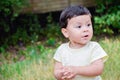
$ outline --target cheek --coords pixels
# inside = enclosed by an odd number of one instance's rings
[[[80,39],[81,35],[81,33],[79,32],[73,31],[75,32],[71,32],[70,34],[70,38],[75,39]]]
[[[93,34],[93,30],[92,28],[90,32],[91,34],[92,36]]]
[[[70,38],[75,39],[73,38],[77,39],[75,38],[80,38],[81,37],[82,31],[75,28],[70,28],[72,29],[68,29],[68,33]]]

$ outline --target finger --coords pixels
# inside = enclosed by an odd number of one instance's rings
[[[63,75],[69,75],[71,73],[69,72],[64,72]]]
[[[73,74],[69,74],[71,75],[67,76],[68,79],[72,79],[76,76]]]
[[[63,76],[62,79],[65,80],[66,80],[67,76]]]

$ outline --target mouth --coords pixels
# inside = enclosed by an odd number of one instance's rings
[[[83,36],[86,37],[88,37],[88,35]]]

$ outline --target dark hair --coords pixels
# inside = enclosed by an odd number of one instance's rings
[[[63,10],[60,16],[59,22],[61,27],[62,28],[66,28],[68,23],[68,19],[70,19],[76,16],[83,15],[87,15],[88,13],[91,17],[91,14],[87,8],[79,5],[80,6],[70,6]]]

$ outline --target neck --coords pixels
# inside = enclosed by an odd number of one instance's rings
[[[86,44],[75,43],[71,43],[70,41],[69,46],[71,48],[76,48],[74,49],[80,48],[86,45]]]

